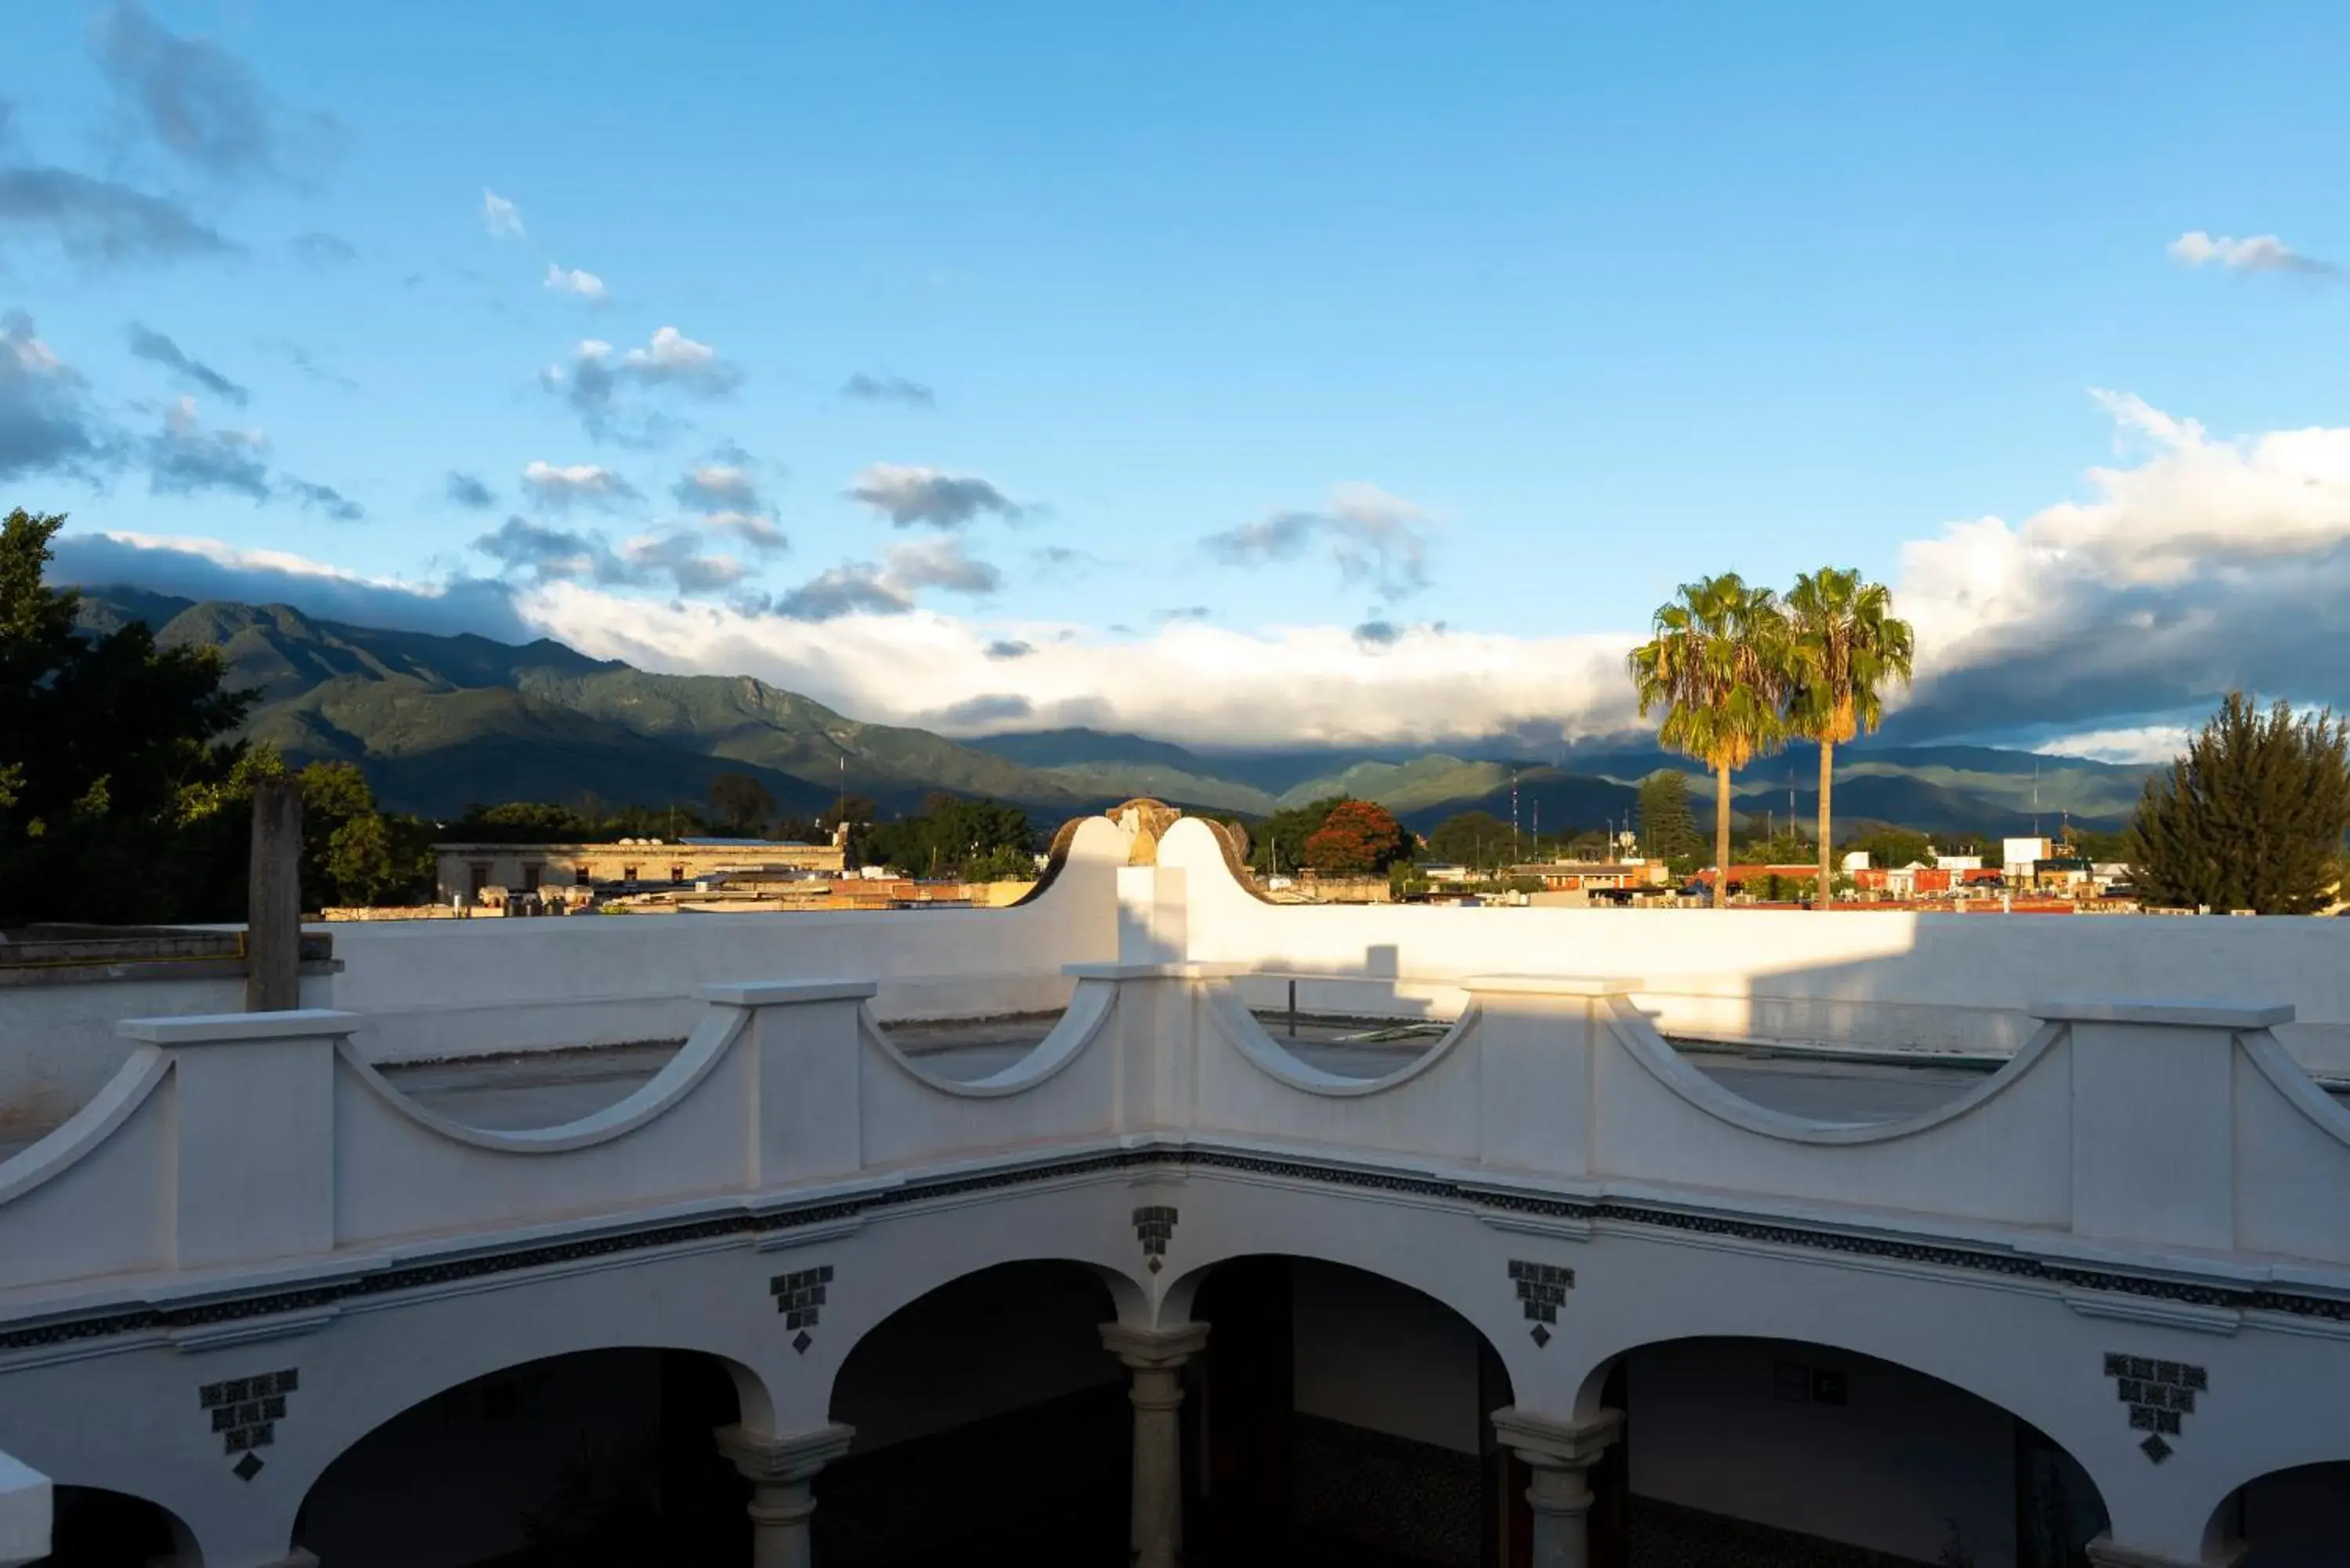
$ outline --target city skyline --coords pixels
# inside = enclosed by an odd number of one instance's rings
[[[325,617],[566,642],[659,670],[754,674],[857,714],[963,732],[1081,722],[1194,741],[1424,741],[1613,730],[1632,722],[1622,655],[1676,583],[1723,569],[1775,586],[1826,563],[1887,581],[1919,633],[1919,688],[1887,732],[2148,756],[2235,684],[2310,703],[2341,701],[2332,646],[2350,529],[2350,424],[2338,374],[2350,241],[2330,192],[2346,114],[2324,78],[2350,21],[2098,9],[1946,23],[1814,9],[1791,21],[1695,6],[1628,17],[1392,15],[1359,33],[1227,9],[1149,23],[1048,6],[977,16],[571,10],[466,17],[463,48],[411,18],[229,5],[21,7],[0,112],[0,502],[69,513],[62,574],[205,597],[286,600]]]

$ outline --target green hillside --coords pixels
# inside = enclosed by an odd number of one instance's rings
[[[1712,782],[1639,732],[1584,740],[1530,759],[1513,747],[1214,750],[1075,727],[959,742],[915,728],[865,723],[749,677],[660,675],[587,656],[550,639],[516,646],[477,637],[400,632],[316,619],[288,607],[193,602],[132,588],[86,595],[82,620],[98,630],[144,618],[165,643],[221,649],[233,683],[260,694],[246,730],[297,763],[335,759],[358,763],[387,806],[444,817],[472,804],[519,799],[657,805],[701,802],[716,774],[741,770],[760,778],[785,813],[813,815],[845,789],[902,813],[936,790],[1014,802],[1045,825],[1138,794],[1253,818],[1335,794],[1374,799],[1422,832],[1460,811],[1488,811],[1530,828],[1592,830],[1629,817],[1637,782],[1661,766],[1690,773],[1693,796],[1709,802]],[[1895,746],[1871,742],[1840,753],[1836,805],[1842,824],[1892,823],[1929,831],[2025,832],[2036,815],[2050,828],[2064,815],[2087,827],[2116,826],[2133,807],[2147,770],[1977,746]],[[1790,807],[1805,821],[1814,814],[1812,754],[1799,748],[1744,771],[1733,784],[1735,810],[1783,821]]]

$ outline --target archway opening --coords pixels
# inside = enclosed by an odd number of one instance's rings
[[[2238,1489],[2216,1511],[2206,1538],[2213,1543],[2241,1542],[2251,1547],[2241,1568],[2332,1568],[2342,1562],[2345,1521],[2350,1521],[2350,1459],[2305,1465],[2263,1474]]]
[[[1192,1494],[1191,1560],[1216,1568],[1271,1563],[1315,1568],[1473,1568],[1523,1559],[1526,1530],[1522,1482],[1513,1490],[1506,1454],[1495,1445],[1490,1416],[1513,1399],[1503,1362],[1473,1324],[1435,1298],[1376,1274],[1331,1262],[1287,1256],[1251,1256],[1217,1264],[1200,1286],[1191,1316],[1211,1324],[1206,1349],[1191,1374],[1185,1450]]]
[[[380,1425],[338,1458],[312,1486],[296,1523],[296,1541],[335,1568],[411,1568],[424,1563],[461,1563],[508,1568],[637,1568],[647,1563],[734,1568],[750,1558],[745,1485],[713,1444],[713,1430],[738,1419],[739,1397],[724,1362],[704,1354],[649,1348],[614,1348],[568,1354],[506,1368],[436,1394]]]
[[[1110,1289],[1099,1275],[1075,1262],[1009,1262],[958,1278],[906,1304],[861,1337],[836,1376],[830,1417],[856,1429],[854,1448],[816,1477],[812,1532],[815,1558],[827,1568],[886,1568],[948,1561],[967,1564],[1123,1562],[1126,1552],[1131,1425],[1127,1371],[1104,1347],[1099,1330],[1118,1316]]]
[[[1603,1552],[1595,1529],[1594,1568],[1689,1561],[1730,1567],[1815,1561],[1870,1568],[1911,1563],[2087,1568],[2086,1543],[2106,1526],[2106,1511],[2093,1481],[2074,1459],[2029,1423],[1965,1389],[1891,1362],[1814,1343],[1711,1336],[1663,1342],[1629,1350],[1605,1368],[1600,1403],[1625,1411],[1624,1433],[1606,1477],[1594,1476],[1603,1509],[1619,1509],[1623,1530]]]
[[[42,1568],[120,1568],[124,1565],[172,1561],[187,1542],[184,1529],[170,1511],[145,1499],[105,1489],[62,1484],[53,1489],[52,1553],[41,1561]]]

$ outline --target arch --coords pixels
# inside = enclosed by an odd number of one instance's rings
[[[304,1494],[294,1539],[326,1561],[366,1567],[540,1550],[550,1562],[574,1559],[591,1531],[623,1560],[658,1560],[690,1532],[698,1553],[713,1532],[731,1552],[742,1530],[741,1484],[712,1439],[717,1427],[757,1418],[765,1387],[753,1369],[715,1353],[653,1345],[611,1345],[532,1358],[446,1383],[378,1422],[321,1468]],[[680,1507],[672,1498],[691,1495],[705,1506]]]
[[[972,1080],[953,1080],[925,1070],[899,1044],[868,1003],[859,1006],[857,1025],[867,1044],[909,1078],[926,1088],[959,1098],[993,1098],[1016,1095],[1039,1086],[1060,1073],[1091,1044],[1109,1015],[1117,988],[1107,981],[1080,978],[1066,1007],[1043,1040],[998,1072]]]
[[[119,1568],[119,1564],[172,1559],[190,1564],[202,1561],[190,1528],[177,1513],[148,1498],[110,1489],[59,1482],[53,1489],[52,1553],[41,1561],[45,1568]]]
[[[2111,1521],[2098,1481],[2069,1449],[2009,1406],[1908,1362],[1822,1340],[1742,1334],[1690,1334],[1639,1342],[1614,1352],[1590,1368],[1575,1397],[1577,1416],[1613,1407],[1626,1411],[1636,1520],[1646,1507],[1649,1531],[1703,1531],[1707,1515],[1924,1561],[1975,1561],[1977,1554],[2028,1565],[2065,1563]],[[1677,1551],[1704,1550],[1701,1540],[1675,1541]]]
[[[1377,1552],[1398,1561],[1507,1561],[1506,1541],[1522,1538],[1529,1521],[1520,1502],[1526,1482],[1495,1437],[1492,1414],[1517,1402],[1517,1390],[1502,1353],[1485,1329],[1436,1293],[1375,1271],[1320,1257],[1265,1252],[1231,1255],[1192,1271],[1177,1283],[1188,1314],[1209,1325],[1204,1354],[1191,1369],[1198,1397],[1195,1492],[1208,1556],[1315,1561],[1326,1553]]]
[[[1229,982],[1217,982],[1205,989],[1206,1012],[1226,1039],[1253,1068],[1287,1085],[1311,1095],[1342,1098],[1371,1096],[1401,1087],[1435,1069],[1474,1028],[1482,1016],[1482,1006],[1472,999],[1440,1037],[1402,1066],[1376,1078],[1353,1078],[1312,1066],[1284,1047],[1246,1007]]]
[[[960,1273],[899,1303],[855,1338],[831,1379],[827,1416],[857,1432],[851,1449],[816,1480],[816,1558],[871,1561],[1115,1561],[1128,1528],[1128,1373],[1103,1345],[1101,1327],[1120,1318],[1118,1296],[1135,1288],[1114,1271],[1062,1258],[1006,1260]]]
[[[2315,1568],[2339,1561],[2343,1520],[2350,1517],[2350,1459],[2334,1459],[2274,1469],[2246,1479],[2216,1505],[2205,1527],[2203,1542],[2208,1555],[2236,1542],[2251,1547],[2243,1568]]]

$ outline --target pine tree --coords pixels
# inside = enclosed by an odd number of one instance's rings
[[[2350,725],[2325,710],[2298,718],[2282,699],[2263,715],[2247,694],[2232,692],[2170,770],[2149,778],[2127,838],[2133,879],[2147,904],[2226,910],[2247,909],[2264,914],[2308,914],[2327,907],[2339,877],[2345,829],[2350,831]]]
[[[1704,845],[1689,802],[1687,776],[1675,769],[1661,769],[1641,781],[1637,800],[1637,821],[1642,853],[1648,858],[1664,861],[1675,873],[1684,875],[1698,864]]]

